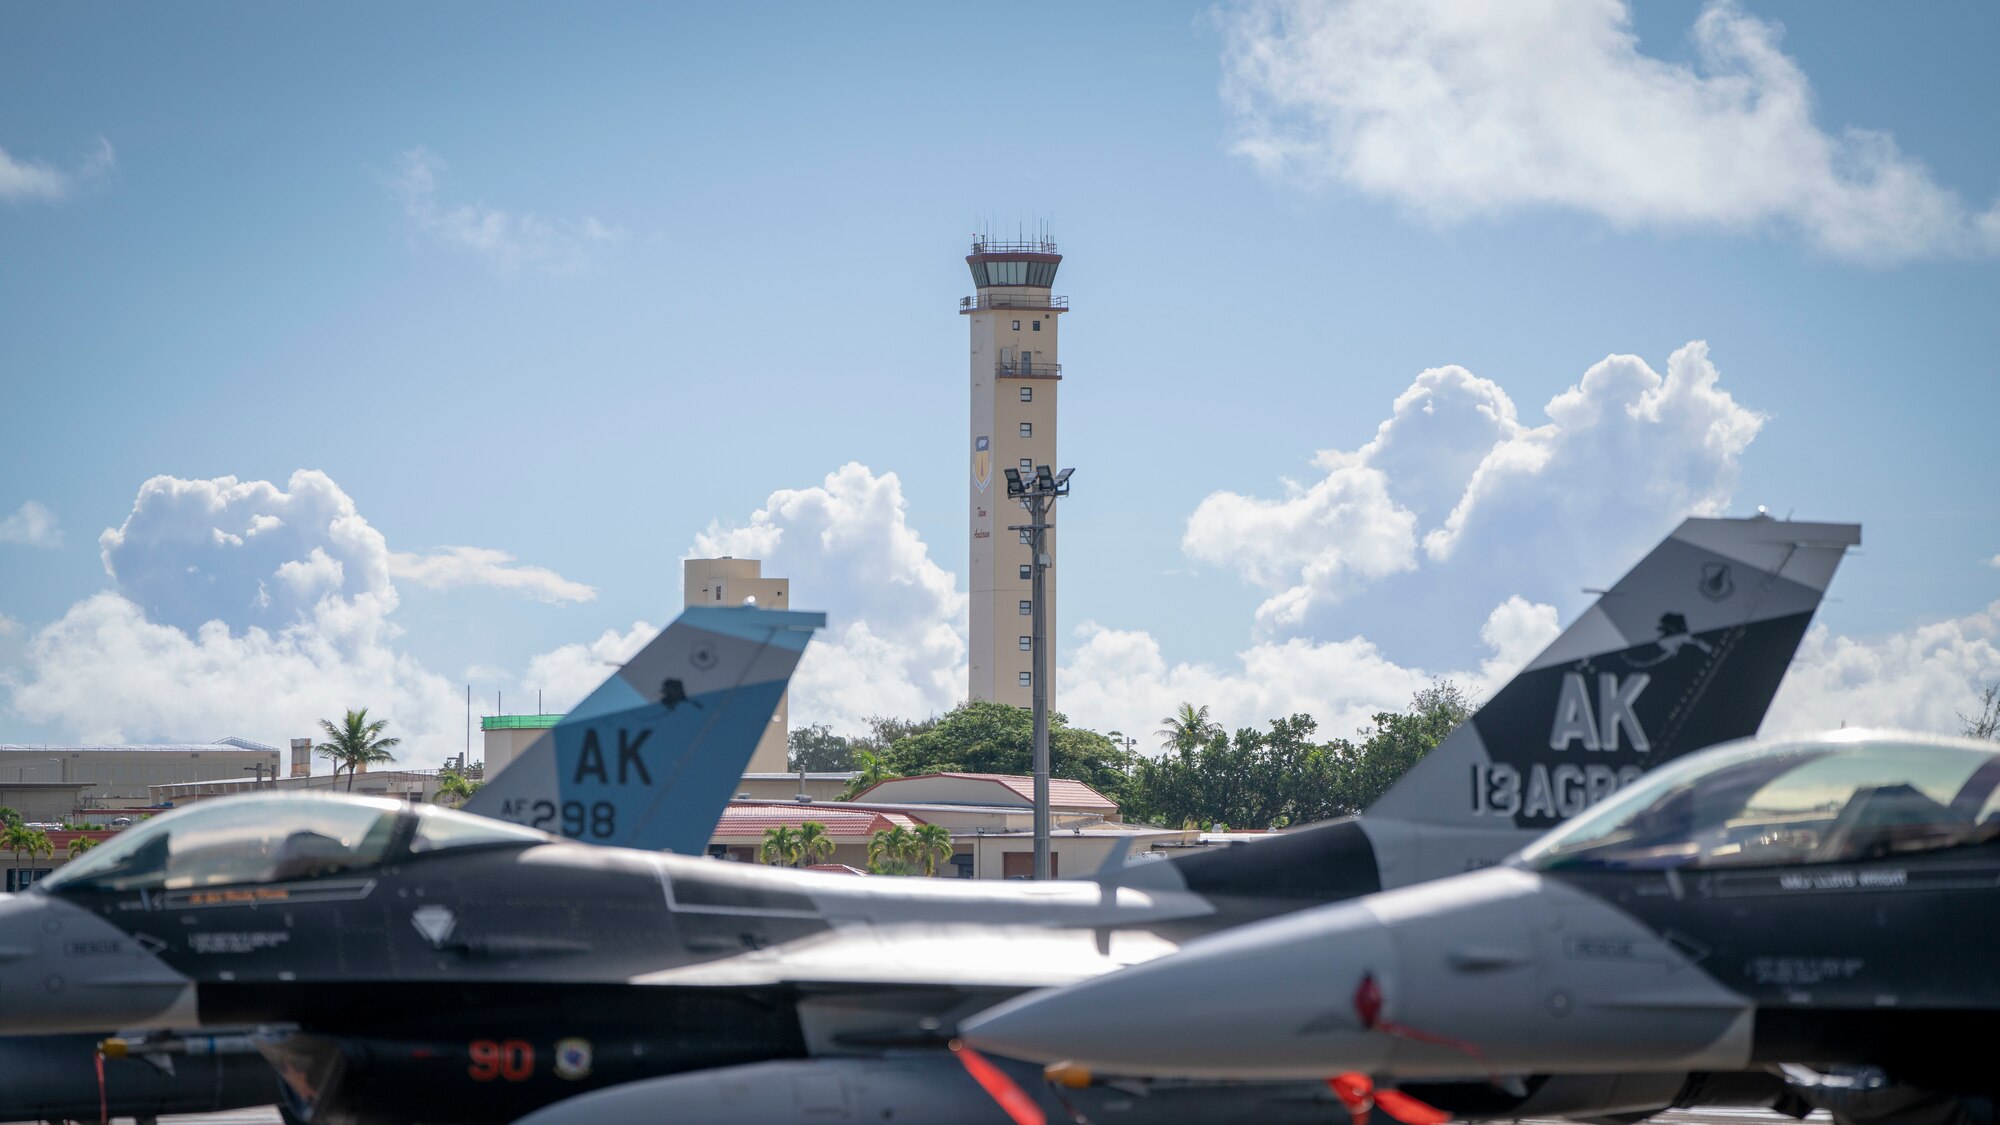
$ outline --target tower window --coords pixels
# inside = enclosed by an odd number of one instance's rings
[[[1012,320],[1012,330],[1019,331],[1021,327],[1021,320]]]
[[[1021,635],[1018,639],[1020,651],[1032,651],[1032,637],[1028,635]]]
[[[1032,387],[1025,385],[1019,388],[1019,395],[1020,401],[1025,402],[1032,401]]]
[[[1020,564],[1019,569],[1019,577],[1024,580],[1032,578],[1032,564]]]
[[[1031,458],[1021,458],[1019,464],[1020,471],[1025,475],[1032,475],[1034,470]]]
[[[1024,687],[1029,687],[1032,683],[1032,673],[1027,671],[1023,671],[1018,674],[1018,685]]]
[[[1032,423],[1026,422],[1021,422],[1019,430],[1019,436],[1023,438],[1030,438],[1033,436]]]
[[[1032,331],[1040,332],[1041,326],[1041,320],[1032,320]]]
[[[1021,600],[1019,603],[1019,614],[1023,616],[1030,616],[1032,613],[1032,602],[1028,600]]]

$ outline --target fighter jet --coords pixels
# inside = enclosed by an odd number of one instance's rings
[[[2000,919],[2000,742],[1842,731],[1783,742],[1741,741],[1688,757],[1658,771],[1541,839],[1505,866],[1263,922],[1187,946],[1175,955],[1048,994],[1027,996],[966,1023],[965,1039],[989,1050],[1128,1073],[1190,1077],[1306,1078],[1350,1071],[1412,1079],[1403,1089],[1434,1098],[1456,1077],[1492,1090],[1550,1072],[1737,1071],[1773,1064],[1877,1067],[1897,1089],[1871,1100],[1936,1109],[1939,1097],[1998,1097],[2000,1078],[1986,1033],[2000,1016],[2000,965],[1990,946]],[[1840,1106],[1848,1120],[1900,1120],[1894,1109],[1874,1113],[1849,1099]],[[1176,1031],[1182,1018],[1204,1029],[1197,1042]]]
[[[677,1120],[744,1120],[740,1089],[757,1091],[757,1115],[781,1121],[779,1091],[842,1089],[874,1119],[925,1120],[913,1099],[952,1057],[942,1051],[962,1018],[1026,990],[1074,983],[1169,954],[1186,941],[1255,920],[1491,862],[1628,783],[1654,763],[1755,730],[1844,550],[1859,540],[1854,526],[1758,520],[1688,520],[1366,815],[1246,845],[1054,884],[847,878],[571,843],[517,824],[352,798],[257,797],[210,803],[158,817],[85,856],[0,910],[0,947],[24,951],[0,970],[0,1028],[141,1024],[282,1026],[265,1047],[310,1121],[502,1122],[589,1091],[645,1082],[638,1105],[675,1104]],[[575,785],[610,786],[617,762],[646,760],[631,732],[608,723],[595,742],[556,739],[558,808],[577,798]],[[931,1120],[972,1120],[986,1105]]]
[[[573,712],[537,739],[466,804],[468,811],[542,827],[574,837],[639,848],[701,853],[770,719],[813,630],[823,625],[823,615],[706,605],[685,611]],[[107,1029],[85,1034],[0,1037],[0,1121],[83,1119],[100,1114],[141,1118],[266,1104],[278,1094],[278,1081],[247,1028],[230,1033],[117,1035]],[[98,1045],[109,1040],[117,1051],[98,1076]],[[0,948],[0,963],[25,952]]]

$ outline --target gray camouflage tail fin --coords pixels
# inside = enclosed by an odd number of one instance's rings
[[[1860,542],[1859,525],[1781,521],[1762,516],[1745,519],[1689,518],[1369,809],[1366,817],[1469,829],[1545,829],[1582,810],[1648,769],[1691,751],[1756,732],[1845,551]]]

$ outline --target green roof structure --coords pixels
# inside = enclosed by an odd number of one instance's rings
[[[554,728],[563,716],[559,714],[531,714],[529,715],[504,715],[486,716],[481,718],[481,731],[506,730],[537,730]]]

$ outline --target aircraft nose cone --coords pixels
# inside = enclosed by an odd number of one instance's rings
[[[46,904],[40,895],[21,894],[0,895],[0,1034],[37,1030],[47,988],[41,962],[42,923],[47,920]]]
[[[64,899],[36,891],[0,896],[0,1035],[94,1031],[112,1027],[193,1025],[193,988],[189,981],[166,965],[128,934]]]
[[[1370,1069],[1384,1054],[1382,1038],[1364,1029],[1354,999],[1362,978],[1394,969],[1389,930],[1364,908],[1340,904],[1200,940],[1167,957],[1067,987],[1026,995],[984,1012],[960,1026],[961,1037],[980,1049],[1045,1063],[1068,1061],[1107,1074],[1170,1077],[1251,1078]]]

